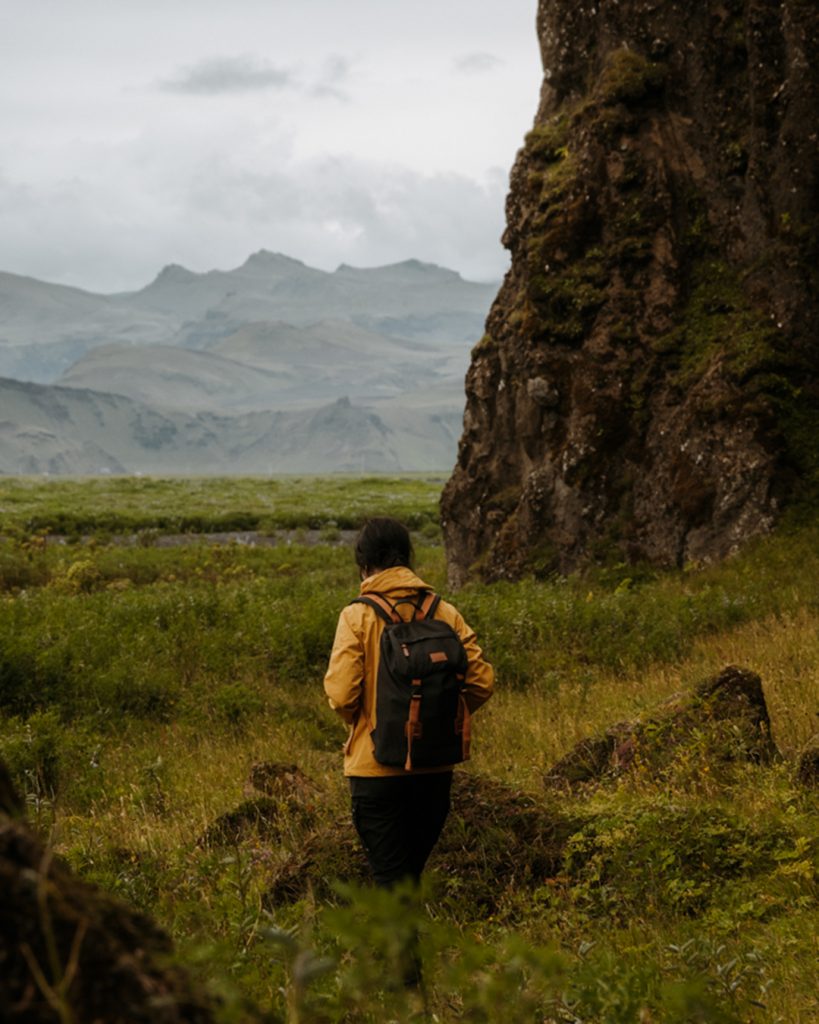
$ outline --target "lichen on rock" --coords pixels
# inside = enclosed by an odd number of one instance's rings
[[[609,557],[673,565],[724,557],[748,538],[770,530],[788,504],[817,493],[819,468],[819,135],[811,129],[819,120],[819,7],[790,0],[706,0],[694,8],[677,2],[540,0],[538,27],[545,71],[539,110],[512,170],[504,241],[513,258],[467,375],[467,406],[457,466],[441,500],[452,585],[477,575],[489,580],[572,568]]]

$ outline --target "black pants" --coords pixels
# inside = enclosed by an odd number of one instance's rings
[[[388,887],[408,877],[418,882],[425,864],[443,828],[450,806],[451,771],[437,773],[382,777],[355,777],[350,779],[353,820],[363,845],[377,885]]]

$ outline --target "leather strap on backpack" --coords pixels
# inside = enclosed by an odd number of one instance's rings
[[[375,593],[365,596],[359,596],[349,603],[362,603],[374,609],[380,617],[384,619],[388,624],[394,624],[402,621],[394,607],[382,594]]]
[[[420,720],[421,702],[421,687],[422,683],[421,679],[412,679],[413,692],[410,702],[408,719],[405,725],[405,733],[407,740],[407,755],[404,767],[405,771],[411,771],[413,767],[412,760],[412,750],[413,740],[422,738],[422,724]]]
[[[462,754],[463,760],[469,760],[471,749],[471,715],[466,698],[465,691],[462,691],[459,696],[459,704],[455,727],[456,734],[461,735],[462,747]]]
[[[418,621],[433,618],[441,599],[440,596],[429,590],[419,590],[416,598],[402,598],[392,603],[382,594],[375,592],[353,599],[350,603],[363,603],[374,609],[384,621],[390,624],[398,623],[403,621],[397,611],[397,605],[405,603],[412,604],[414,611],[411,619]]]
[[[419,594],[420,601],[416,608],[416,612],[414,616],[415,620],[421,620],[433,618],[441,599],[440,596],[431,591],[421,591]],[[422,593],[425,596],[421,597]]]

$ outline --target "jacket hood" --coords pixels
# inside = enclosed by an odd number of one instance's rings
[[[420,589],[432,589],[408,567],[398,566],[383,570],[363,580],[360,589],[360,594],[378,593],[402,596]]]

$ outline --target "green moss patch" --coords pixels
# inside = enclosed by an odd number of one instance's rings
[[[632,103],[660,90],[664,85],[667,74],[667,68],[664,64],[651,61],[626,47],[611,52],[593,91],[593,96],[603,104]]]
[[[734,380],[742,385],[761,374],[775,374],[784,369],[786,362],[778,342],[778,327],[767,314],[750,305],[737,272],[719,259],[707,259],[696,265],[691,281],[689,296],[680,314],[678,327],[656,339],[653,345],[656,351],[674,355],[679,363],[675,378],[681,387],[688,387],[702,377],[717,358]],[[770,377],[763,382],[769,386],[773,383]],[[783,378],[776,383],[785,383]]]

